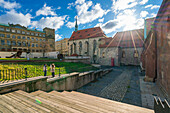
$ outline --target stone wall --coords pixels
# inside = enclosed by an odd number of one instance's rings
[[[0,84],[0,94],[10,92],[10,91],[21,90],[29,92],[32,92],[37,90],[41,90],[45,91],[46,89],[46,85],[47,77],[39,76],[40,77],[29,78],[26,80],[24,79],[12,82],[11,82]]]
[[[119,49],[116,47],[112,47],[114,48],[106,48],[108,49],[104,48],[100,48],[100,53],[99,64],[104,65],[111,66],[111,58],[114,58],[114,64],[115,66],[119,66],[118,55]]]
[[[1,58],[5,58],[10,56],[18,52],[0,52],[0,56]],[[37,58],[43,57],[43,53],[41,52],[35,52],[30,54],[30,58],[38,57]],[[22,53],[21,57],[26,58],[26,52],[22,52]]]
[[[38,77],[29,78],[26,80],[24,79],[12,82],[1,84],[0,85],[0,94],[10,92],[10,91],[21,90],[25,91],[30,92],[38,90],[48,91],[55,90],[59,91],[66,90],[75,90],[87,84],[92,81],[96,80],[97,78],[101,77],[106,74],[110,72],[113,69],[108,69],[104,70],[92,71],[81,73],[74,73],[62,75],[61,76],[60,78],[56,77],[55,78],[51,78],[47,79],[47,77],[40,76]]]
[[[155,26],[155,30],[157,41],[157,81],[165,92],[170,95],[170,16],[169,18],[170,13],[168,9],[170,8],[169,1],[170,0],[163,0],[163,2],[160,8],[156,18]]]
[[[136,48],[136,49],[138,52],[138,57],[136,58],[135,59],[134,54],[135,48],[121,48],[120,51],[121,51],[119,55],[120,55],[120,63],[124,65],[140,65],[141,54],[143,50],[143,48]],[[125,53],[125,57],[122,57],[122,51],[126,52]]]
[[[74,42],[76,45],[76,53],[74,53],[74,45],[73,48],[73,53],[72,54],[76,54],[85,56],[89,56],[85,53],[87,51],[86,42],[90,43],[89,44],[89,55],[91,58],[91,62],[94,63],[93,54],[94,56],[93,51],[93,41],[95,40],[97,42],[95,55],[97,56],[96,60],[95,61],[97,64],[99,61],[100,56],[99,52],[100,54],[99,47],[99,41],[101,38],[105,38],[103,37],[95,37],[97,38],[92,38],[79,40],[69,41],[69,55],[71,55],[71,45],[73,45]],[[81,54],[79,51],[79,42],[82,42],[82,49]]]

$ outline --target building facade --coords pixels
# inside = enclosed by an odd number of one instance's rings
[[[169,98],[170,96],[170,10],[169,12],[170,6],[170,1],[168,0],[163,0],[163,1],[159,10],[156,17],[154,24],[154,29],[156,41],[156,55],[157,61],[156,59],[157,72],[156,74],[157,82],[166,93],[169,94]]]
[[[147,81],[154,81],[159,85],[160,85],[162,90],[170,97],[170,10],[169,12],[170,7],[169,0],[163,0],[163,1],[155,19],[153,26],[153,30],[152,28],[149,33],[145,42],[145,54],[142,56],[146,59],[144,61],[146,74],[145,79]]]
[[[0,51],[3,52],[15,52],[19,51],[28,52],[45,52],[54,51],[55,49],[55,30],[53,29],[48,28],[44,28],[43,31],[41,31],[34,29],[29,29],[25,27],[18,24],[14,25],[15,24],[0,24]]]
[[[68,48],[68,42],[69,38],[64,38],[63,40],[57,41],[55,43],[55,50],[64,55],[64,56],[68,56],[69,52],[68,51],[69,46]]]
[[[99,44],[100,52],[100,64],[105,65],[113,66],[128,65],[139,65],[140,63],[140,57],[143,50],[144,36],[144,31],[143,29],[139,29],[137,30],[125,31],[121,32],[117,32],[113,38],[107,38],[101,39],[100,46]]]
[[[156,73],[156,51],[155,53],[156,49],[155,44],[156,43],[154,29],[153,30],[153,26],[155,19],[156,18],[148,18],[150,19],[146,19],[145,21],[147,24],[145,26],[146,30],[146,34],[147,36],[144,42],[144,49],[141,56],[142,65],[142,69],[145,70],[145,81],[154,81],[154,80]]]
[[[69,55],[75,55],[86,56],[90,56],[91,60],[91,63],[98,63],[99,61],[100,50],[99,49],[99,42],[101,39],[102,38],[106,38],[106,36],[100,27],[95,27],[93,28],[86,29],[75,31],[73,32],[69,40],[68,47],[69,45]]]

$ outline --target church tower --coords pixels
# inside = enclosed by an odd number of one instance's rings
[[[76,19],[75,28],[75,32],[77,32],[78,28],[77,20],[77,16],[76,15]]]

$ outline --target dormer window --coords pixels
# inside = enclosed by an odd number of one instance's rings
[[[5,29],[7,30],[5,31],[10,32],[10,29],[8,28]]]
[[[0,27],[0,31],[4,31],[4,28],[2,27]]]
[[[12,32],[15,33],[15,31],[16,30],[12,29]]]
[[[22,34],[25,34],[25,31],[22,31]]]
[[[82,35],[78,36],[81,37],[82,37]]]
[[[34,34],[37,36],[38,36],[38,33]]]
[[[90,36],[90,34],[87,35]]]
[[[19,30],[17,30],[17,33],[21,33],[21,31]]]

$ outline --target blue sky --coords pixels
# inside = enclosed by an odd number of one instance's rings
[[[7,24],[8,22],[16,24],[18,23],[22,25],[27,26],[30,28],[42,30],[44,27],[48,27],[56,29],[56,40],[60,40],[64,38],[69,38],[74,30],[75,22],[75,16],[79,16],[78,17],[79,30],[93,27],[100,26],[108,37],[114,36],[116,32],[135,29],[143,28],[145,18],[155,17],[163,0],[0,0],[0,23],[4,23]]]

